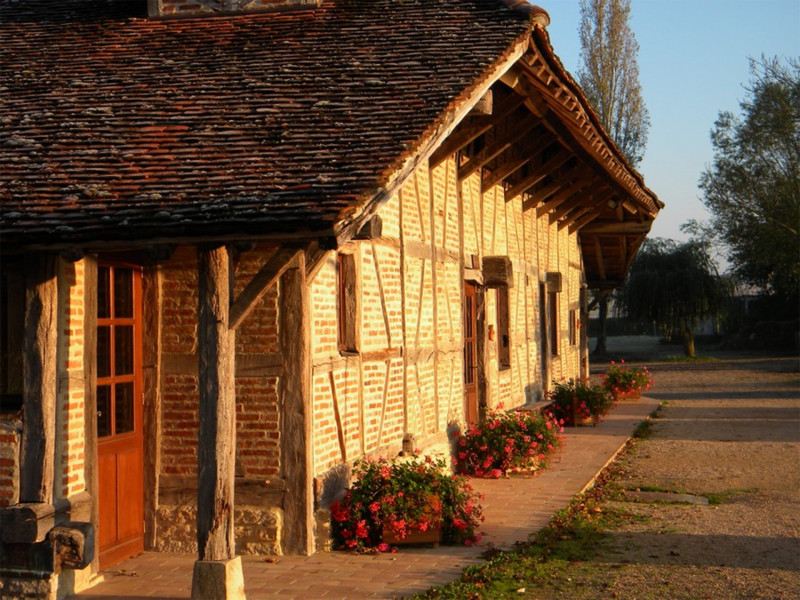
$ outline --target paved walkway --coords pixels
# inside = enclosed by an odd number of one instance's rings
[[[474,487],[484,494],[484,538],[476,547],[454,546],[403,548],[397,554],[354,555],[343,552],[320,553],[309,557],[242,557],[247,600],[400,598],[458,578],[464,567],[481,562],[480,554],[492,545],[507,549],[548,524],[555,511],[565,507],[574,496],[591,485],[596,475],[616,454],[640,422],[656,408],[657,402],[648,398],[633,402],[622,402],[599,426],[587,428],[568,428],[566,442],[558,456],[551,460],[549,468],[536,477],[493,480],[473,480]],[[71,598],[184,599],[190,596],[194,555],[147,552],[115,566],[112,571],[103,573],[104,582]]]

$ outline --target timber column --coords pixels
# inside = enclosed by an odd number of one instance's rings
[[[191,598],[198,600],[229,600],[245,598],[241,558],[235,555],[234,520],[235,432],[235,332],[229,326],[231,278],[229,254],[226,246],[198,247],[199,303],[198,311],[199,407],[197,521],[198,558],[194,566]]]

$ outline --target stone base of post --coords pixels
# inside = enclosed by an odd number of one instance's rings
[[[199,560],[194,563],[191,597],[192,600],[245,600],[244,584],[241,557],[237,556],[229,560],[211,561],[203,561]]]

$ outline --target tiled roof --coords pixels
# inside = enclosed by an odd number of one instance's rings
[[[293,230],[326,231],[373,196],[420,143],[530,27],[528,19],[497,0],[338,0],[311,11],[165,20],[143,19],[146,2],[95,0],[91,2],[0,0],[0,238],[4,252],[27,245],[261,234]]]

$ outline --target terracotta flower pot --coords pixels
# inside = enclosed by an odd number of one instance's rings
[[[389,525],[384,525],[383,530],[383,542],[393,545],[401,545],[424,544],[431,543],[434,547],[438,547],[442,537],[441,526],[441,500],[435,495],[430,497],[428,505],[423,513],[423,517],[429,517],[430,525],[425,531],[420,531],[416,529],[406,531],[405,537],[400,537]]]

